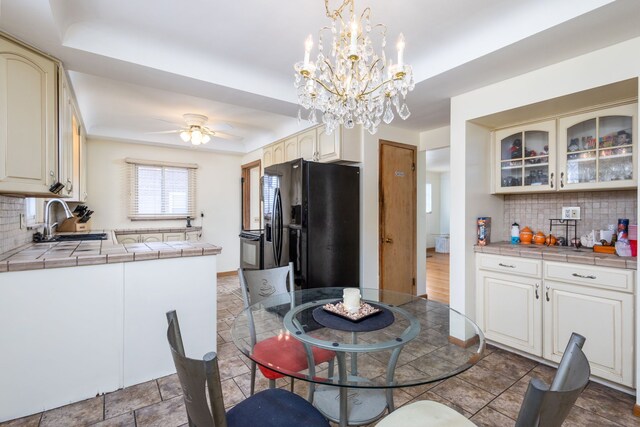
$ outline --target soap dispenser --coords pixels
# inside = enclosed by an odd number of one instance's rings
[[[520,241],[520,229],[519,224],[514,222],[511,227],[511,244],[518,244]]]

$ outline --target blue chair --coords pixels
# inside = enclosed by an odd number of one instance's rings
[[[263,427],[330,427],[329,423],[318,410],[302,397],[283,389],[269,389],[258,393],[241,402],[227,412],[225,411],[217,357],[215,352],[207,353],[202,360],[186,358],[176,311],[169,311],[167,315],[168,324],[167,337],[176,369],[184,395],[184,400],[190,427],[247,427],[259,425]]]

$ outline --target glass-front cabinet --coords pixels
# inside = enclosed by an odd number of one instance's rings
[[[533,124],[499,130],[495,132],[497,174],[495,178],[495,184],[496,193],[509,193],[547,191],[555,190],[555,165],[556,159],[555,136],[556,120],[550,120]]]
[[[622,188],[637,186],[636,166],[637,158],[637,124],[636,120],[637,104],[631,104],[563,118],[559,120],[558,164],[559,182],[559,190]]]

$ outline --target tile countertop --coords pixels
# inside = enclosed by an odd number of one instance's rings
[[[498,242],[483,246],[474,245],[474,251],[480,253],[541,259],[549,261],[555,261],[595,265],[607,267],[630,269],[637,270],[637,257],[622,257],[612,254],[595,253],[590,248],[582,248],[578,251],[571,247],[566,247],[539,245],[532,244],[530,245],[512,244],[508,242]]]
[[[161,242],[118,244],[109,239],[101,241],[71,241],[47,243],[31,243],[0,255],[0,272],[13,271],[19,271],[77,266],[152,260],[183,257],[217,255],[221,253],[222,248],[208,243],[179,241],[173,242]]]

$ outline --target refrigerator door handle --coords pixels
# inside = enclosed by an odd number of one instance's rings
[[[283,226],[282,209],[282,205],[280,189],[276,189],[275,193],[274,202],[274,207],[273,211],[274,215],[274,258],[277,266],[281,265],[280,264],[282,252],[282,238]]]

